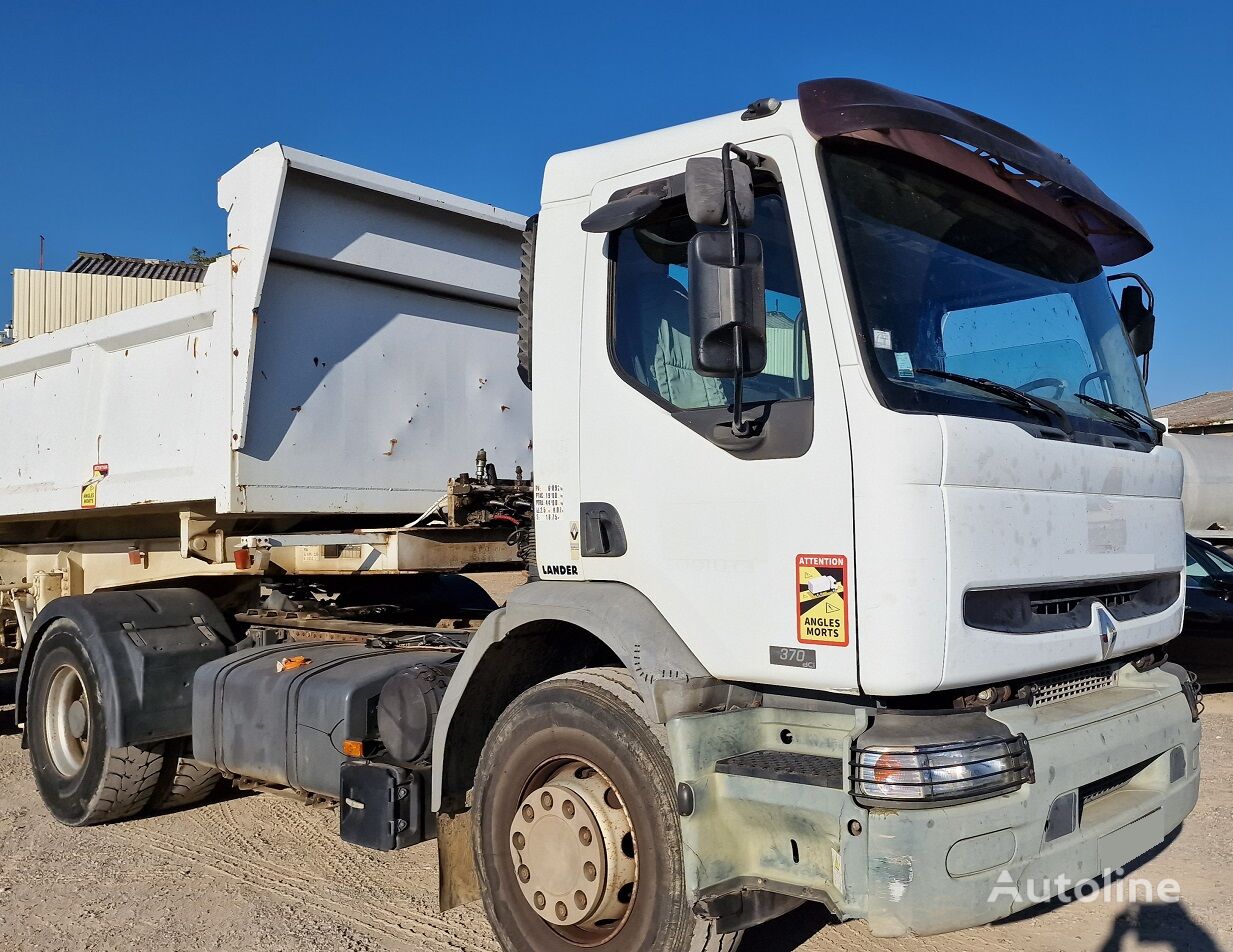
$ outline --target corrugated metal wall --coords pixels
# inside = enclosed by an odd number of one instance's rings
[[[199,288],[200,284],[190,282],[20,269],[14,269],[13,333],[16,341],[90,320],[94,318]]]

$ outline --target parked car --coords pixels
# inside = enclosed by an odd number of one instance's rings
[[[1187,535],[1187,599],[1182,634],[1166,647],[1170,659],[1195,672],[1202,683],[1209,684],[1233,683],[1233,557],[1205,541]]]

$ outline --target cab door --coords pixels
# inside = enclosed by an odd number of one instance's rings
[[[756,421],[756,437],[741,439],[731,435],[733,381],[701,376],[693,368],[689,343],[687,248],[695,230],[681,197],[648,219],[611,234],[590,236],[580,357],[580,508],[576,555],[583,578],[628,583],[650,599],[713,675],[721,679],[851,691],[857,687],[851,463],[844,398],[795,146],[786,136],[739,143],[769,160],[755,175],[756,215],[752,230],[762,241],[766,272],[767,366],[744,381],[743,415]],[[591,209],[600,208],[625,188],[660,184],[685,170],[685,159],[603,183],[591,195]]]

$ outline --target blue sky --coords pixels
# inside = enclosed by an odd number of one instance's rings
[[[520,211],[535,209],[544,160],[555,152],[739,108],[761,96],[791,97],[801,79],[846,75],[872,79],[985,112],[1066,153],[1145,224],[1158,249],[1136,265],[1156,288],[1159,321],[1150,392],[1156,405],[1204,391],[1233,388],[1233,308],[1225,281],[1233,272],[1233,189],[1226,171],[1233,142],[1233,5],[1213,2],[921,3],[712,3],[691,5],[696,17],[669,3],[271,3],[187,5],[0,1],[0,295],[10,297],[9,268],[37,266],[39,234],[47,235],[47,267],[63,268],[79,249],[152,257],[183,257],[194,245],[218,252],[224,244],[224,216],[215,206],[214,180],[251,150],[274,140]]]

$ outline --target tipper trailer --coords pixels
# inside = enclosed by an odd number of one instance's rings
[[[0,349],[0,412],[9,427],[0,472],[0,533],[13,649],[21,654],[17,710],[42,798],[62,822],[85,825],[196,800],[220,779],[337,804],[344,840],[390,850],[437,837],[443,907],[480,898],[504,949],[732,950],[745,929],[811,899],[886,936],[937,933],[999,919],[1060,888],[1114,870],[1162,842],[1195,805],[1199,779],[1199,688],[1162,650],[1180,628],[1184,594],[1180,456],[1161,444],[1136,359],[1150,351],[1155,319],[1137,282],[1114,299],[1105,270],[1151,250],[1142,228],[1068,160],[1023,135],[968,111],[857,80],[805,82],[796,101],[759,100],[740,112],[552,157],[532,220],[274,145],[256,152],[219,182],[230,247],[199,290]],[[531,577],[498,609],[459,571],[525,564]]]

